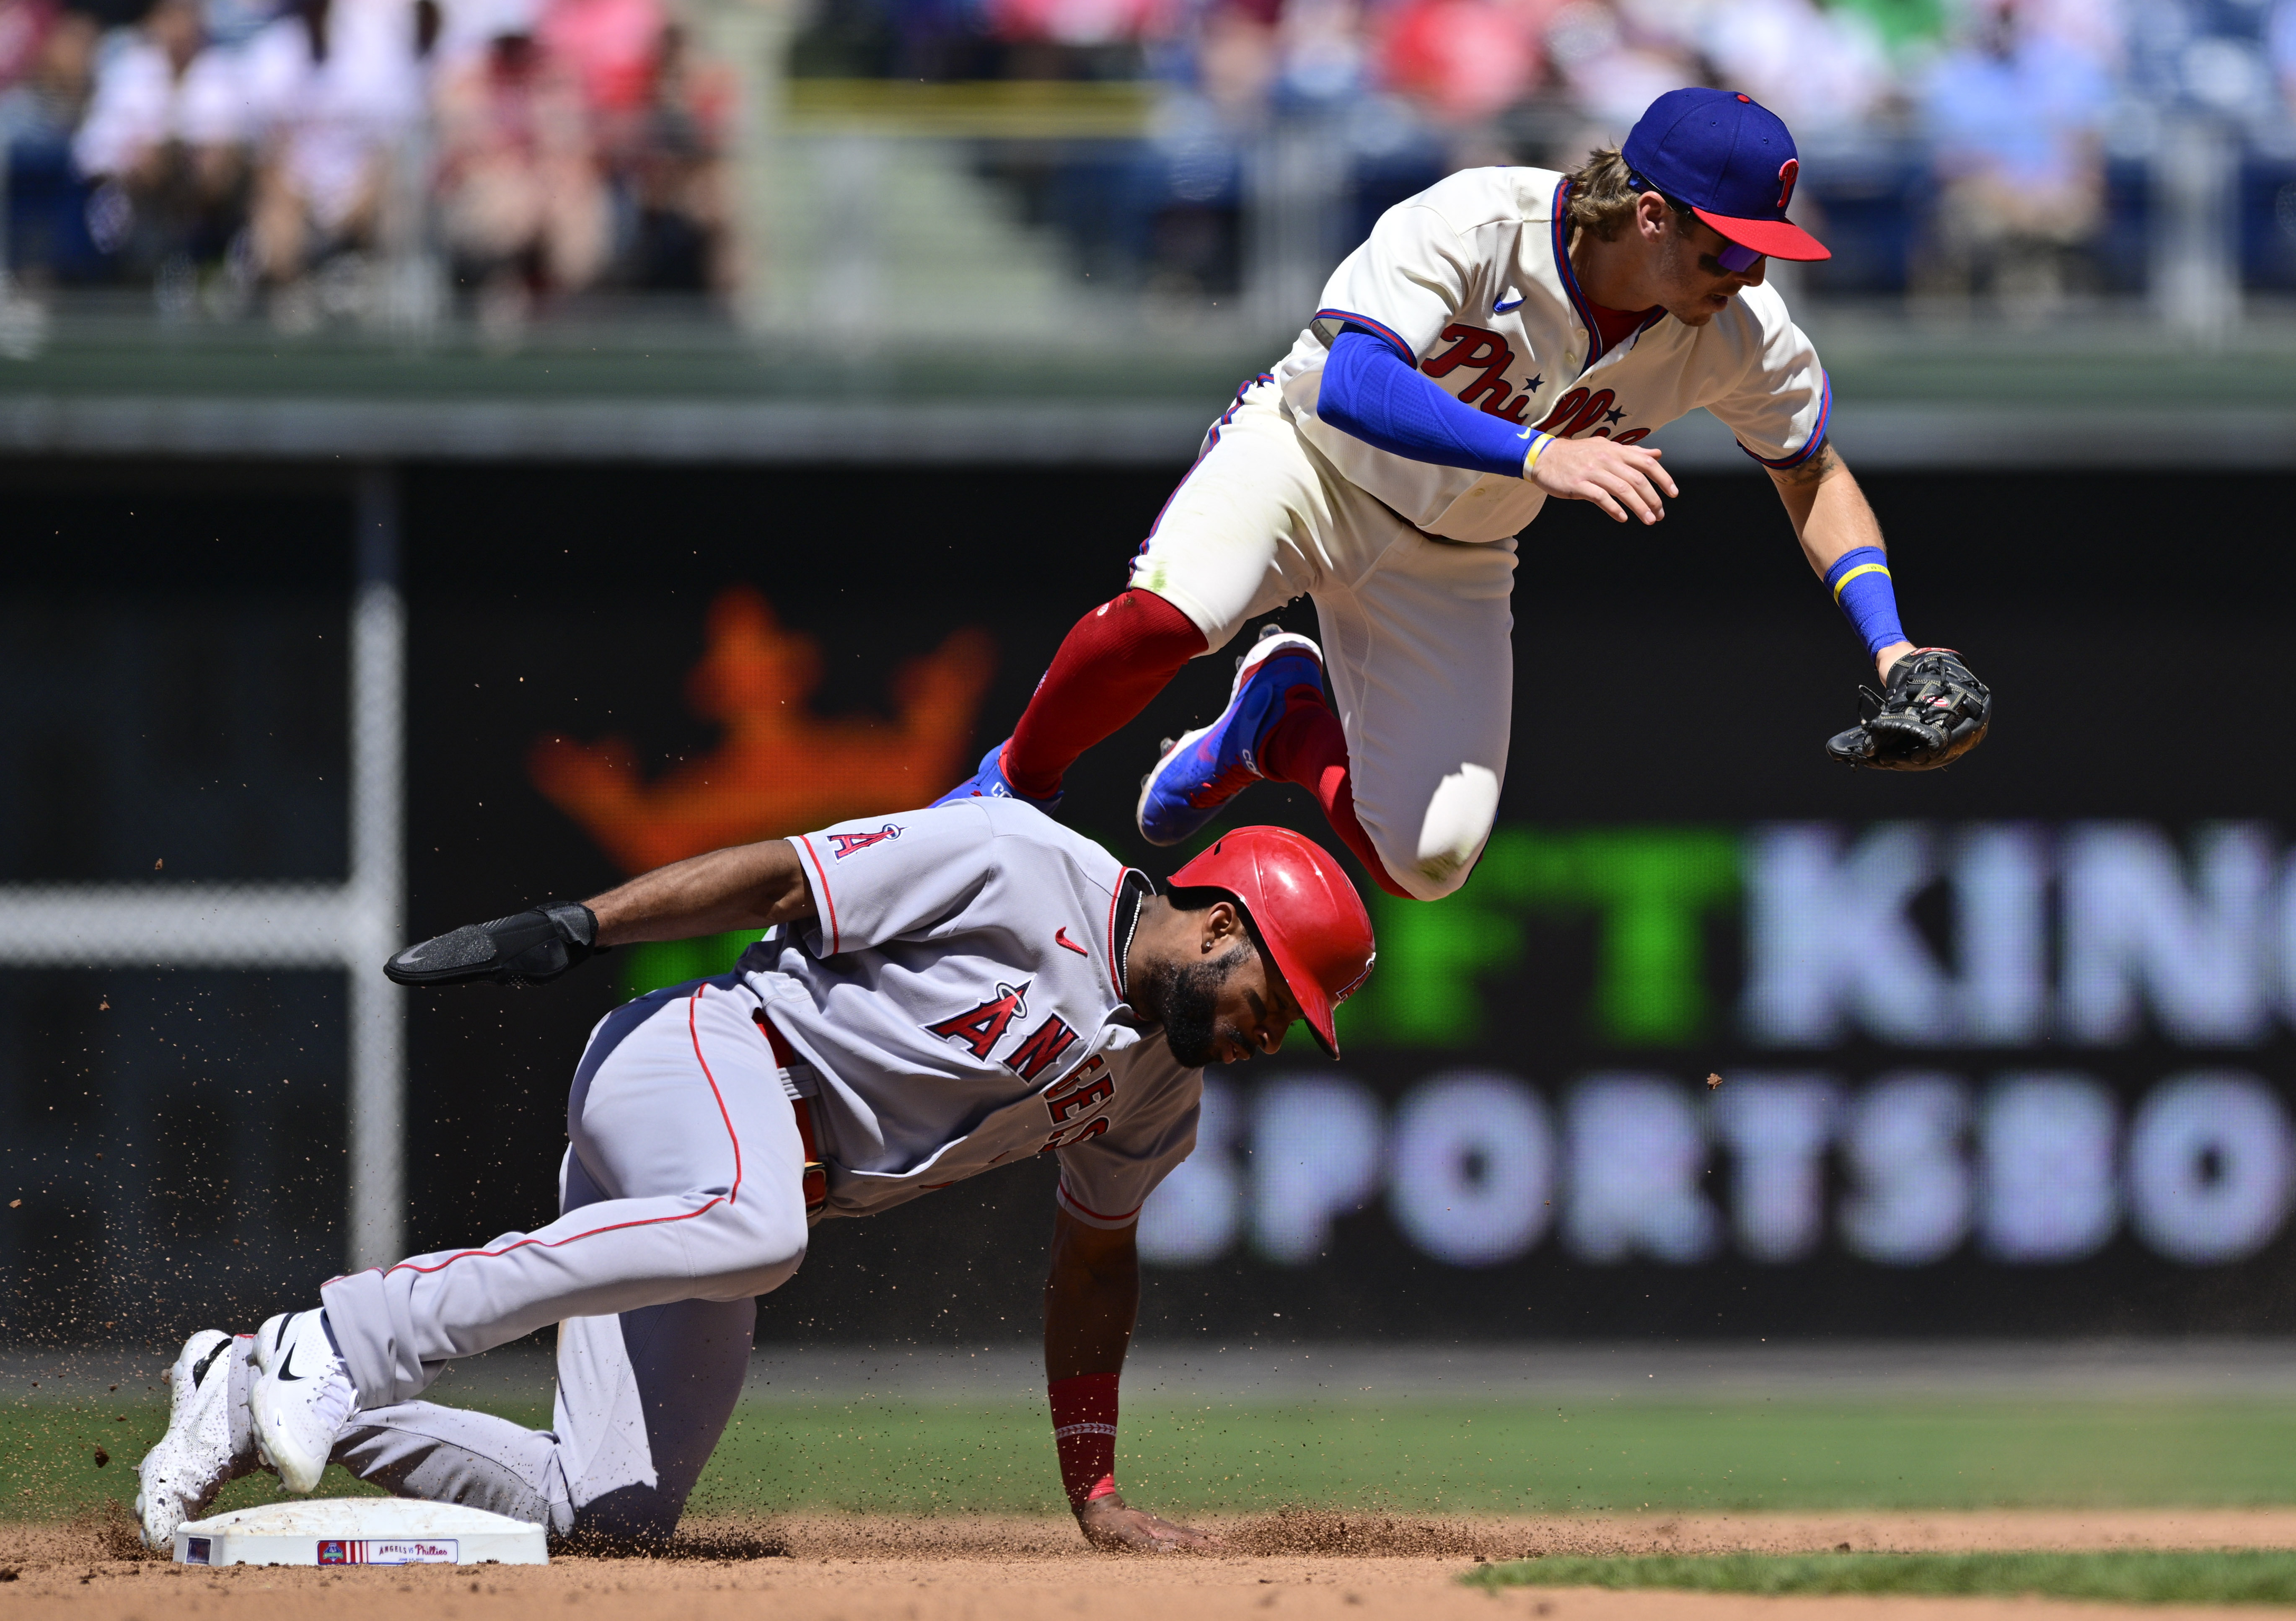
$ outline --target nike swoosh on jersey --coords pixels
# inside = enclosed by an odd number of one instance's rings
[[[1524,301],[1523,295],[1512,287],[1493,304],[1493,313],[1504,315],[1518,308]]]
[[[1087,948],[1067,937],[1064,926],[1056,928],[1055,937],[1056,944],[1079,954],[1089,954]]]

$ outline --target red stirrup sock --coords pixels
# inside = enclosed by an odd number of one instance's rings
[[[1206,651],[1206,638],[1191,619],[1170,602],[1145,590],[1130,589],[1085,616],[1068,634],[1014,729],[1002,762],[1007,780],[1017,792],[1039,798],[1059,790],[1066,771],[1084,751],[1134,719],[1188,660]]]
[[[1117,1492],[1113,1467],[1118,1408],[1118,1373],[1081,1374],[1050,1383],[1048,1392],[1062,1478],[1073,1510],[1080,1510],[1089,1501]]]
[[[1390,874],[1355,815],[1347,746],[1341,725],[1318,692],[1302,685],[1287,694],[1287,710],[1264,737],[1259,761],[1267,778],[1304,786],[1316,797],[1338,835],[1382,890],[1399,898],[1413,898]]]

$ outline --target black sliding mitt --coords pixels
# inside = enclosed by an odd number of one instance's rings
[[[484,924],[465,926],[402,950],[385,965],[384,973],[398,984],[423,987],[481,982],[519,986],[552,980],[603,948],[595,946],[597,921],[588,907],[578,903],[551,903]]]

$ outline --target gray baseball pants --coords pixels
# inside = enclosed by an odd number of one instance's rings
[[[570,1533],[643,1541],[668,1537],[730,1416],[748,1368],[757,1298],[792,1277],[807,1248],[801,1142],[780,1071],[751,1016],[758,1002],[734,975],[660,991],[616,1010],[594,1028],[570,1090],[559,1220],[531,1233],[509,1233],[481,1248],[439,1252],[332,1281],[321,1290],[329,1324],[360,1392],[361,1408],[338,1442],[333,1460],[396,1494],[468,1504]],[[496,1417],[415,1399],[452,1358],[474,1355],[557,1323],[557,1393],[551,1430],[531,1430]]]

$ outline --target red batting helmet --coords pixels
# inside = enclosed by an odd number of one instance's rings
[[[1334,1032],[1335,1008],[1359,987],[1370,972],[1376,954],[1373,929],[1362,899],[1337,863],[1314,842],[1296,833],[1275,827],[1255,826],[1233,830],[1169,877],[1171,887],[1208,887],[1225,890],[1242,905],[1319,1042],[1334,1058],[1340,1056]]]

